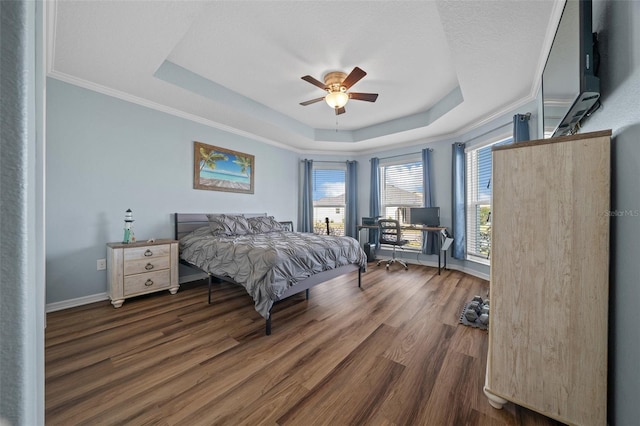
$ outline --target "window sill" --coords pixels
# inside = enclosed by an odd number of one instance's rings
[[[396,249],[396,253],[408,252],[409,253],[421,253],[421,249],[417,248],[407,247],[403,247],[397,246]],[[391,251],[393,250],[393,245],[381,244],[380,246],[380,250]]]
[[[467,255],[466,260],[469,261],[480,264],[488,266],[490,266],[490,259],[480,257],[472,255]]]

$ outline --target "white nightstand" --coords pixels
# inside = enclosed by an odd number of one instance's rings
[[[107,273],[109,289],[109,295],[112,305],[117,308],[121,307],[125,299],[136,296],[163,290],[169,290],[173,295],[179,290],[178,271],[178,241],[169,239],[152,242],[140,242],[129,244],[119,243],[107,243]]]

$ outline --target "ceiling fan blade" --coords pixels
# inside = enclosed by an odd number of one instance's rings
[[[300,103],[300,105],[305,106],[324,100],[324,97],[319,97],[321,98],[318,98],[310,100],[303,102]]]
[[[319,81],[313,77],[309,75],[305,75],[307,76],[300,77],[304,80],[322,89],[323,90],[327,89],[326,88],[325,84]]]
[[[335,108],[335,112],[337,116],[338,115],[345,113],[346,111],[344,107],[340,107],[342,108]]]
[[[366,75],[366,72],[359,68],[360,67],[355,67],[342,83],[342,87],[343,86],[347,89],[348,89],[356,83]]]
[[[358,100],[362,101],[375,102],[378,96],[378,94],[372,93],[366,93],[350,92],[349,94],[349,98],[351,99]]]

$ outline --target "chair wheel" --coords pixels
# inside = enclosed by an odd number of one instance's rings
[[[389,270],[389,266],[387,263],[386,268],[388,270]]]
[[[408,266],[405,266],[405,270],[408,270]]]

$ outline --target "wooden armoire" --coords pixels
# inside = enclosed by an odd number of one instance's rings
[[[493,149],[492,247],[491,262],[489,344],[485,392],[492,406],[500,409],[508,400],[565,423],[579,425],[606,425],[609,268],[610,169],[611,130],[500,146]]]

